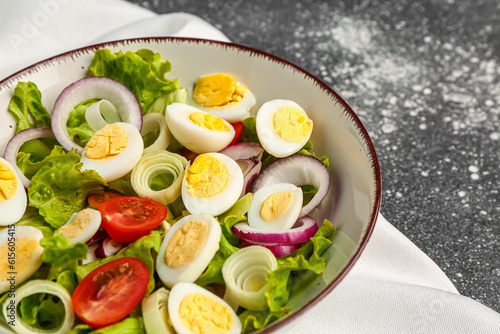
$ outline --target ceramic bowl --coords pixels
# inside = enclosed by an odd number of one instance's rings
[[[376,152],[367,132],[353,110],[334,90],[306,71],[285,60],[255,49],[229,43],[195,39],[175,38],[144,38],[112,42],[86,47],[56,56],[29,67],[0,82],[0,151],[2,155],[7,142],[14,133],[15,122],[6,109],[18,81],[31,81],[37,84],[42,93],[44,106],[51,110],[58,95],[65,86],[87,75],[94,50],[107,47],[114,52],[148,48],[160,53],[164,59],[169,59],[173,70],[167,74],[167,78],[178,78],[183,87],[190,87],[200,75],[218,72],[230,73],[252,90],[257,99],[256,111],[266,101],[279,98],[294,100],[305,109],[314,122],[313,141],[315,154],[329,156],[331,164],[330,176],[332,181],[328,194],[323,203],[310,214],[318,221],[328,218],[341,233],[335,234],[343,240],[335,240],[327,255],[327,268],[322,276],[317,279],[298,297],[300,301],[288,316],[264,329],[265,333],[271,332],[297,318],[313,305],[327,295],[347,274],[364,249],[374,228],[381,202],[381,178]]]

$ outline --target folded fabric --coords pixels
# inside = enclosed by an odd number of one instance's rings
[[[277,332],[283,333],[500,333],[500,314],[469,298],[460,295],[451,282],[435,263],[380,215],[375,230],[364,252],[346,278],[328,295],[300,317]],[[35,2],[28,0],[4,2],[0,16],[0,59],[2,66],[0,70],[0,80],[29,65],[54,55],[85,45],[124,38],[162,36],[196,37],[228,41],[227,37],[213,26],[193,15],[181,13],[158,15],[147,10],[120,0],[87,0],[83,1],[49,0]]]
[[[500,333],[500,314],[467,297],[461,296],[448,278],[434,262],[380,215],[374,232],[362,255],[347,276],[332,292],[297,321],[277,332],[284,333],[417,333]]]

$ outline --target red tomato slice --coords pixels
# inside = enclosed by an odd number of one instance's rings
[[[241,122],[237,122],[235,123],[231,123],[235,131],[235,135],[233,139],[229,145],[227,146],[232,145],[238,143],[240,139],[242,133],[243,127],[243,123]]]
[[[167,208],[160,203],[150,199],[130,196],[124,197],[115,197],[107,200],[101,204],[98,209],[102,217],[101,225],[113,240],[124,243],[134,241],[148,234],[162,223],[167,215]]]
[[[87,199],[89,205],[98,208],[100,204],[101,204],[105,201],[111,198],[124,196],[122,194],[112,191],[105,191],[101,194],[94,194],[90,195]]]
[[[147,267],[141,260],[131,257],[123,257],[104,264],[100,266],[88,274],[78,285],[72,295],[72,305],[75,312],[80,319],[90,326],[97,328],[107,326],[119,321],[125,317],[136,307],[143,297],[147,289],[150,277],[149,271]]]

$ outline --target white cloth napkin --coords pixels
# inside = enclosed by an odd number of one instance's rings
[[[476,333],[500,333],[500,314],[469,298],[460,295],[451,282],[429,257],[419,250],[415,245],[383,218],[379,216],[375,230],[364,252],[348,275],[331,293],[298,319],[278,331],[278,333]],[[228,41],[227,37],[211,25],[195,16],[183,13],[158,15],[147,10],[120,0],[87,0],[83,1],[57,0],[0,0],[0,80],[27,66],[51,56],[88,44],[133,37],[172,36],[197,37]]]

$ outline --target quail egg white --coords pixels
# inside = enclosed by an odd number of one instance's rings
[[[82,166],[81,171],[88,170],[94,170],[107,182],[115,180],[125,175],[130,172],[142,156],[144,144],[140,133],[135,126],[128,123],[117,122],[112,124],[107,125],[94,134],[85,147],[81,157]]]
[[[256,99],[253,93],[246,86],[241,84],[231,75],[224,73],[216,73],[204,76],[198,79],[192,92],[188,92],[189,103],[194,106],[230,122],[238,122],[250,116],[252,107],[256,104]]]
[[[92,238],[99,228],[101,223],[101,215],[99,211],[91,208],[86,208],[76,213],[72,214],[70,218],[66,224],[59,228],[59,233],[63,234],[68,239],[73,242],[85,242]]]
[[[0,293],[2,293],[23,282],[39,269],[42,263],[41,256],[44,248],[40,245],[40,241],[43,237],[42,232],[34,227],[28,226],[18,226],[14,225],[14,227],[5,229],[0,232]]]
[[[11,164],[6,160],[0,157],[0,226],[4,226],[18,222],[25,212],[27,205],[27,198],[25,189],[19,176],[16,172]]]
[[[284,183],[277,183],[261,188],[255,192],[252,201],[251,207],[248,213],[248,224],[255,229],[268,230],[286,230],[291,228],[296,222],[302,209],[303,197],[302,189],[292,184]]]
[[[242,170],[234,160],[224,154],[218,153],[205,153],[197,156],[185,173],[181,190],[182,200],[187,210],[191,213],[207,213],[213,216],[216,216],[228,210],[238,199],[242,191],[244,178]]]
[[[294,101],[277,99],[264,103],[260,108],[256,116],[256,128],[258,137],[260,142],[267,152],[276,157],[285,157],[293,154],[299,151],[307,142],[311,135],[313,127],[313,122],[307,115],[304,109]]]
[[[157,272],[160,278],[165,285],[170,288],[179,282],[193,282],[202,274],[217,251],[219,247],[219,243],[221,236],[221,229],[219,224],[215,218],[208,214],[204,213],[199,213],[186,216],[177,221],[166,233],[161,246],[156,260]]]
[[[209,333],[219,333],[232,334],[241,333],[242,327],[240,320],[232,308],[221,298],[209,291],[193,283],[177,283],[170,292],[168,300],[168,311],[172,325],[178,334]]]
[[[235,136],[235,131],[232,125],[223,119],[188,105],[181,103],[174,103],[167,106],[166,113],[167,124],[173,136],[184,146],[190,150],[198,154],[219,151],[228,146]]]

